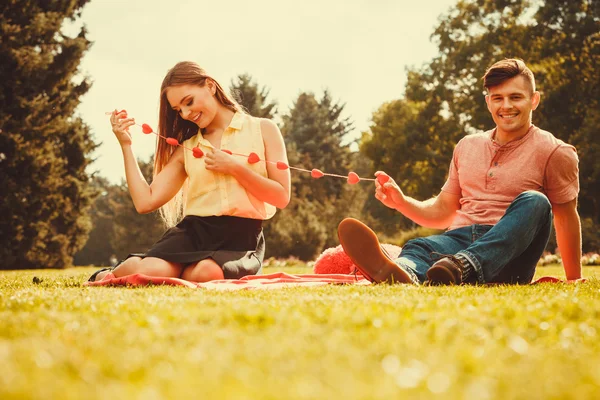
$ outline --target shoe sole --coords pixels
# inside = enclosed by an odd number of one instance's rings
[[[431,285],[457,285],[456,279],[454,275],[450,270],[443,266],[433,266],[428,270],[426,274],[429,281]]]
[[[411,277],[386,256],[375,233],[367,226],[358,220],[351,218],[346,218],[338,225],[338,237],[344,251],[353,262],[364,277],[370,281],[378,283],[384,282],[389,283],[413,283]],[[392,271],[388,274],[386,271]]]

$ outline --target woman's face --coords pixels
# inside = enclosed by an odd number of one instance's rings
[[[216,87],[211,81],[207,80],[205,86],[191,85],[172,86],[166,89],[166,97],[171,107],[184,119],[193,122],[201,129],[206,128],[213,120],[218,110],[218,102],[214,96]]]

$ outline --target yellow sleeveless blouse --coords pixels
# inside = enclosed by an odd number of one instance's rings
[[[272,217],[276,211],[276,207],[258,200],[230,175],[206,170],[204,158],[195,158],[191,151],[184,151],[184,163],[188,178],[188,185],[184,211],[184,215],[207,216],[219,216],[224,215],[266,220]],[[253,152],[259,156],[261,160],[265,160],[265,149],[259,119],[243,113],[237,112],[233,117],[228,128],[223,133],[221,144],[221,150],[229,150],[235,153],[247,155]],[[204,153],[216,148],[199,133],[182,144],[189,149],[198,146]],[[251,165],[245,157],[242,161],[248,168],[267,178],[266,162],[262,161]]]

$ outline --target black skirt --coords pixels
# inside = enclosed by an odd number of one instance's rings
[[[225,279],[238,279],[247,275],[253,275],[261,273],[265,249],[265,242],[262,230],[262,220],[228,216],[210,216],[206,217],[192,216],[187,216],[174,227],[167,230],[164,234],[146,253],[128,255],[142,257],[156,257],[173,263],[190,264],[209,258],[215,261],[223,270]]]

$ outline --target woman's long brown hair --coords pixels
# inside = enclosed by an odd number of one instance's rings
[[[182,118],[179,113],[172,109],[166,97],[166,92],[169,87],[185,85],[197,85],[203,88],[209,80],[216,85],[215,97],[221,105],[235,112],[243,112],[241,107],[226,93],[218,82],[213,79],[197,64],[193,62],[185,61],[176,64],[166,75],[161,86],[160,97],[158,131],[163,137],[175,138],[181,143],[197,134],[199,129],[197,125]],[[182,218],[184,202],[182,189],[176,196],[160,208],[160,214],[167,226],[172,227]],[[164,168],[177,147],[167,144],[164,139],[157,137],[157,142],[155,154],[153,175],[155,176]]]

